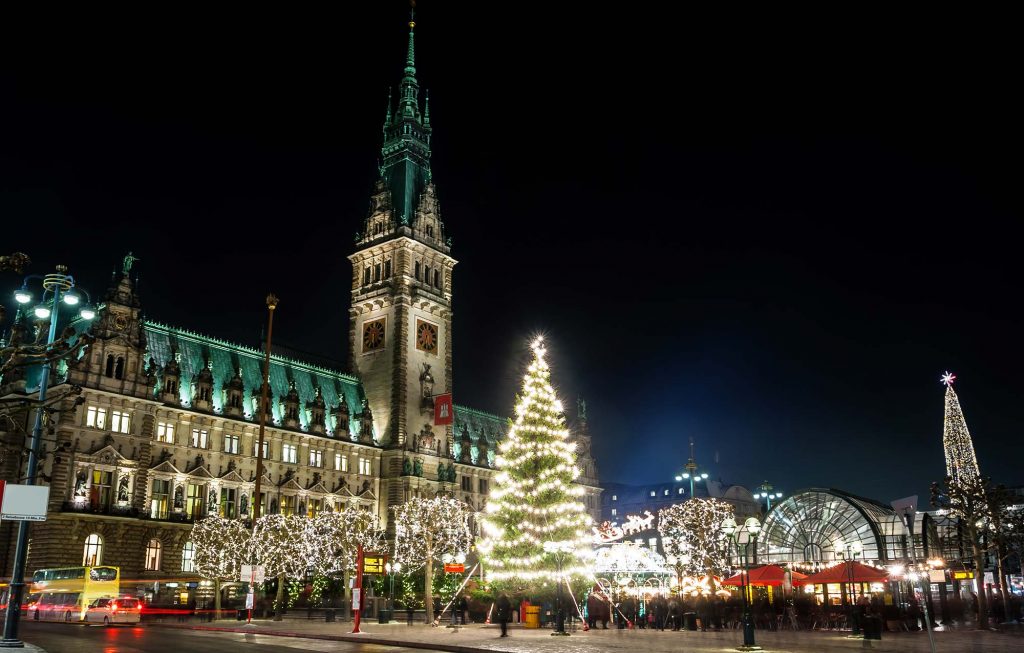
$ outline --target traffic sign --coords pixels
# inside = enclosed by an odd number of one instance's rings
[[[444,569],[445,573],[465,573],[465,565],[460,563],[450,563],[444,565]]]

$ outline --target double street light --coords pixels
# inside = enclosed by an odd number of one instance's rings
[[[394,576],[400,572],[402,567],[401,563],[397,562],[389,562],[385,563],[385,571],[390,577],[390,588],[388,600],[389,606],[389,616],[393,615],[394,603],[393,599],[394,593]]]
[[[39,280],[43,289],[39,303],[31,310],[38,320],[49,320],[46,350],[50,350],[56,339],[57,327],[61,305],[72,307],[80,306],[83,293],[87,302],[79,308],[78,315],[81,319],[90,320],[96,316],[88,293],[83,289],[77,287],[73,276],[69,275],[65,266],[57,266],[55,272],[44,276],[32,275],[24,278],[22,286],[15,294],[15,299],[19,306],[17,319],[23,317],[22,309],[33,301],[34,296],[30,288],[30,281]],[[18,630],[28,549],[29,522],[20,520],[3,635],[0,647],[24,647],[23,643],[18,639]],[[52,361],[49,356],[43,356],[39,366],[40,371],[38,405],[30,441],[26,481],[27,485],[34,485],[36,480],[46,398]]]
[[[777,490],[766,480],[754,490],[759,490],[753,493],[753,497],[756,499],[764,499],[766,502],[766,515],[771,509],[772,500],[777,500],[782,498],[783,494],[781,490]]]
[[[756,550],[758,536],[761,530],[761,522],[755,517],[747,518],[741,529],[734,518],[728,517],[721,523],[721,529],[727,541],[726,545],[730,566],[732,559],[732,551],[735,550],[739,559],[742,579],[743,605],[743,645],[737,649],[743,651],[761,650],[760,646],[756,645],[754,629],[750,608],[749,585],[749,569],[748,561],[751,557],[756,564]],[[748,546],[753,546],[753,556],[748,556]]]
[[[690,488],[690,498],[694,498],[695,483],[708,480],[709,474],[706,472],[701,472],[695,460],[695,455],[694,450],[695,448],[692,436],[689,443],[690,447],[690,455],[688,460],[684,467],[685,471],[680,474],[675,476],[675,480],[678,482],[685,480],[689,480]]]

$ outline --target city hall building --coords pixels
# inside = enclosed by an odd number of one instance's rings
[[[130,274],[134,259],[127,256],[93,323],[78,323],[96,339],[80,356],[53,367],[51,397],[60,395],[60,386],[81,386],[80,406],[71,394],[49,409],[39,483],[50,484],[48,520],[32,525],[27,569],[102,564],[121,566],[122,577],[150,584],[196,580],[192,564],[191,523],[211,514],[246,521],[259,501],[261,514],[309,515],[351,504],[376,514],[387,527],[391,507],[410,498],[450,494],[481,512],[494,477],[497,446],[507,432],[507,418],[455,404],[453,424],[434,425],[434,396],[453,392],[452,302],[455,261],[442,223],[430,170],[431,129],[428,106],[419,98],[411,28],[400,96],[387,109],[380,171],[351,261],[353,268],[348,344],[349,368],[343,371],[272,353],[261,491],[254,495],[264,352],[141,317],[144,303]],[[33,418],[26,410],[0,425],[3,448],[0,477],[12,482],[25,475],[25,449]],[[600,490],[583,409],[572,424],[586,503],[596,521],[600,516]],[[32,396],[39,391],[39,370],[17,368],[0,379],[0,397]],[[16,525],[5,521],[0,529],[2,568],[8,576],[13,565]],[[32,326],[24,318],[13,327],[27,333]]]

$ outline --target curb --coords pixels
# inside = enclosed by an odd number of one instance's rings
[[[225,632],[323,640],[371,644],[394,647],[446,651],[454,653],[494,653],[493,649],[487,649],[469,646],[387,639],[383,639],[372,635],[363,636],[357,635],[334,635],[311,633],[305,633],[283,630],[256,630],[237,627],[197,626],[155,623],[149,623],[147,627],[169,628],[176,629],[202,631]]]

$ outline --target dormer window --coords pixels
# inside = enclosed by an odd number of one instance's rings
[[[427,236],[433,238],[434,234],[434,230],[433,225],[427,225],[426,228],[426,232]]]
[[[383,233],[383,223],[378,221],[375,225],[374,230],[374,234],[377,235]]]

